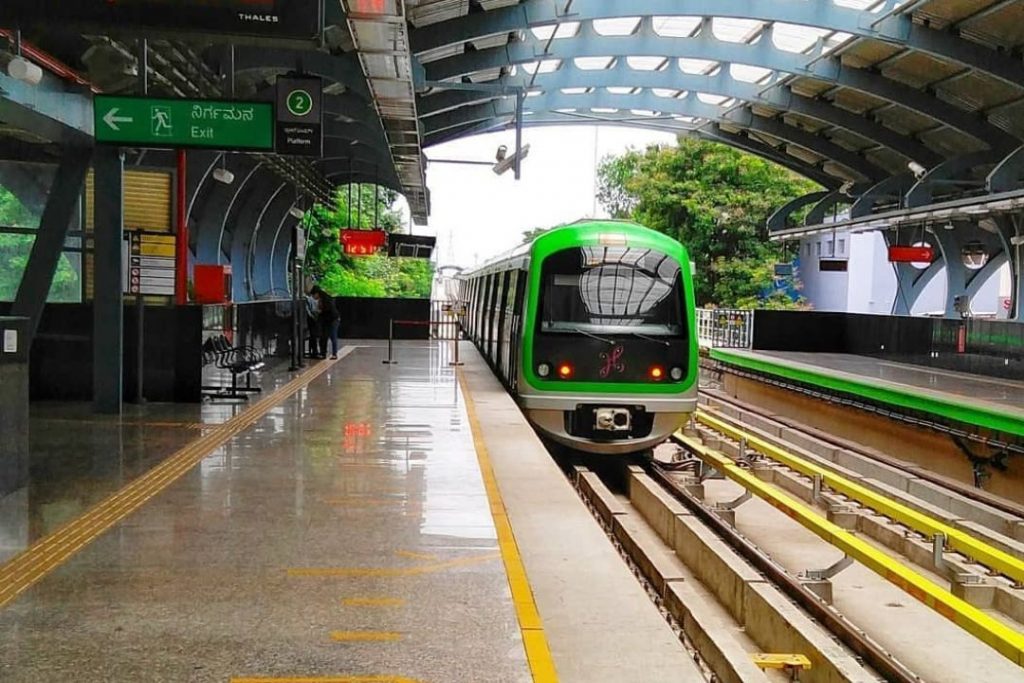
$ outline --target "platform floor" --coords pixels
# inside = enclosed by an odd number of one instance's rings
[[[733,349],[714,349],[711,356],[717,360],[775,374],[787,375],[792,379],[839,389],[873,399],[896,403],[899,396],[911,399],[900,405],[954,419],[961,418],[987,427],[996,424],[985,416],[997,418],[999,426],[1014,433],[1024,433],[1024,383],[1019,382],[891,361],[865,356],[828,353],[757,351]],[[835,380],[836,386],[830,386],[824,379]],[[883,389],[889,392],[872,392],[871,389]]]
[[[533,676],[522,636],[522,606],[512,601],[507,543],[499,544],[495,521],[509,520],[526,573],[525,583],[535,596],[540,620],[525,633],[547,640],[561,681],[697,681],[695,666],[550,459],[542,462],[539,441],[468,344],[465,382],[476,401],[477,435],[470,425],[465,396],[449,363],[449,345],[410,342],[397,345],[399,365],[385,366],[380,345],[349,345],[340,360],[281,387],[282,397],[246,408],[215,408],[221,427],[195,427],[191,441],[177,432],[169,439],[148,447],[107,438],[80,447],[94,458],[105,448],[112,462],[136,448],[146,462],[135,467],[94,469],[78,479],[90,502],[102,493],[121,492],[98,503],[129,511],[93,540],[71,527],[90,516],[83,503],[42,514],[29,494],[23,508],[3,506],[0,529],[29,529],[30,550],[0,566],[0,672],[2,681],[317,681],[505,681],[556,680]],[[492,453],[496,486],[508,503],[507,517],[489,498],[477,445]],[[130,511],[123,502],[141,494],[118,486],[138,474],[162,487]],[[72,454],[79,426],[69,414],[60,428]],[[226,428],[221,444],[207,454],[196,451]],[[71,528],[25,520],[40,517],[70,520]],[[26,566],[23,559],[48,543],[38,565]],[[9,588],[25,574],[31,580],[21,593]]]

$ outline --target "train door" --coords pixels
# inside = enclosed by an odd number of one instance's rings
[[[465,322],[469,340],[474,340],[476,331],[475,320],[475,308],[479,281],[478,278],[474,278],[469,282],[468,293],[466,300],[466,311]]]
[[[491,275],[484,275],[481,280],[481,289],[478,306],[478,314],[477,318],[478,324],[477,342],[481,352],[485,352],[486,346],[486,323],[487,304],[490,295],[491,279]]]
[[[501,274],[496,308],[497,320],[495,335],[496,341],[495,346],[494,361],[499,377],[504,375],[504,357],[507,347],[505,328],[507,317],[507,301],[510,282],[511,271],[506,271]]]
[[[493,368],[496,363],[495,348],[497,344],[497,331],[496,326],[498,317],[497,312],[498,307],[499,295],[501,288],[501,273],[495,273],[490,276],[491,281],[490,296],[488,300],[488,310],[486,326],[487,328],[487,336],[486,355]]]
[[[507,384],[510,380],[512,367],[511,360],[514,343],[511,332],[514,320],[514,301],[517,289],[517,271],[509,271],[508,276],[508,283],[503,303],[504,316],[501,327],[502,348],[501,353],[501,374]]]
[[[527,278],[527,271],[519,270],[514,274],[516,282],[511,315],[510,327],[508,384],[514,394],[517,390],[518,382],[518,370],[522,345],[521,335],[524,316],[523,306],[524,308]]]

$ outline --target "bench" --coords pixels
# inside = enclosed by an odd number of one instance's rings
[[[202,394],[212,399],[247,400],[248,394],[261,392],[262,388],[253,386],[252,381],[253,373],[262,369],[265,365],[265,355],[263,351],[250,346],[235,347],[225,335],[219,335],[208,338],[204,343],[202,349],[204,365],[212,365],[229,373],[231,377],[231,385],[202,385]],[[245,375],[245,385],[240,387],[238,379],[241,375]]]

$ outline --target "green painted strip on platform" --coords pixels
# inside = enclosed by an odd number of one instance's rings
[[[867,381],[859,381],[846,377],[835,376],[803,368],[794,367],[778,361],[754,358],[724,350],[712,349],[709,354],[715,360],[757,372],[769,374],[834,391],[937,416],[960,423],[964,423],[1016,436],[1024,436],[1024,419],[985,406],[972,405],[872,384]]]

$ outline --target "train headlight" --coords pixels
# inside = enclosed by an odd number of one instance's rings
[[[670,371],[670,375],[673,380],[678,381],[682,379],[684,374],[683,369],[679,367],[673,367]]]
[[[546,363],[540,363],[537,367],[537,372],[538,376],[542,377],[548,377],[550,373],[551,369],[550,365]]]
[[[567,363],[561,363],[558,368],[558,374],[561,379],[570,379],[573,374],[573,366]]]
[[[665,374],[664,369],[660,366],[652,366],[649,371],[649,375],[651,379],[655,381],[659,381],[663,379]]]

